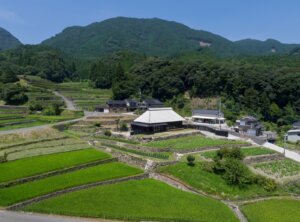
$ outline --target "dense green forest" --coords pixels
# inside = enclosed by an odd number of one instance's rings
[[[181,53],[208,48],[216,54],[221,57],[243,55],[266,55],[287,53],[299,45],[293,44],[284,44],[272,39],[261,41],[249,39],[233,42],[219,35],[203,30],[196,30],[179,23],[156,18],[150,19],[142,19],[121,17],[117,17],[94,23],[87,26],[75,26],[66,28],[60,33],[42,42],[42,44],[57,48],[69,54],[84,58],[93,58],[124,50],[128,50],[152,56],[176,56]]]
[[[21,43],[19,40],[6,30],[0,27],[0,51],[3,50],[14,48],[22,44]]]

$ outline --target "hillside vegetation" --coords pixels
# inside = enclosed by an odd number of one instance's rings
[[[19,40],[6,30],[0,27],[0,51],[3,50],[14,48],[22,44],[21,43]]]

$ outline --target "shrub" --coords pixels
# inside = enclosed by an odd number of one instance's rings
[[[251,179],[251,174],[248,168],[240,161],[236,159],[230,158],[229,158],[225,160],[223,165],[224,167],[225,172],[223,176],[223,177],[226,181],[229,184],[243,186],[252,182]]]
[[[213,168],[214,164],[212,162],[208,162],[204,161],[206,162],[202,162],[201,167],[203,170],[208,172],[213,173],[214,172]]]
[[[194,166],[195,165],[194,160],[195,162],[195,157],[192,155],[188,155],[187,157],[188,165],[190,166]]]
[[[232,149],[226,148],[220,148],[222,149],[218,150],[215,158],[219,159],[220,160],[224,159],[225,158],[231,158],[235,159],[242,160],[244,157],[243,153],[242,153],[240,148],[230,148]]]
[[[120,127],[120,130],[123,131],[128,131],[128,129],[127,124],[123,122]]]
[[[41,103],[35,101],[31,101],[29,104],[29,110],[32,111],[42,111],[44,107],[43,106]]]
[[[110,130],[105,130],[104,133],[104,135],[110,137],[112,134]]]
[[[269,192],[274,191],[277,189],[277,185],[275,181],[275,180],[269,178],[265,178],[265,180],[263,186],[264,189]]]
[[[94,126],[97,127],[101,127],[101,123],[99,122],[97,123],[95,123]]]
[[[42,113],[45,115],[52,116],[56,115],[60,115],[62,111],[60,108],[61,107],[57,104],[53,104],[43,109]]]

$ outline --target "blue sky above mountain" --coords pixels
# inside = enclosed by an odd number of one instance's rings
[[[179,22],[187,25],[191,28],[205,30],[221,35],[231,40],[237,40],[248,38],[263,40],[271,38],[287,43],[299,43],[300,30],[298,29],[300,22],[298,10],[300,7],[300,2],[296,0],[279,1],[269,0],[228,0],[224,1],[214,0],[209,1],[195,0],[184,1],[182,0],[151,0],[146,1],[132,0],[128,1],[118,0],[89,0],[85,1],[77,0],[25,0],[0,0],[0,26],[8,30],[24,43],[38,43],[60,32],[66,27],[76,25],[86,25],[96,21],[101,21],[105,19],[118,16],[122,16],[142,18],[151,18],[156,17]]]

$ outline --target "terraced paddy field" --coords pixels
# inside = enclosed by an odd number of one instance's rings
[[[276,178],[281,178],[286,177],[299,175],[300,177],[300,164],[296,162],[289,159],[285,159],[283,160],[279,160],[270,162],[260,163],[254,165],[254,168],[260,170],[266,174],[272,176]]]
[[[222,203],[213,199],[182,191],[172,187],[162,182],[151,179],[142,179],[144,180],[129,181],[116,184],[100,186],[84,190],[73,192],[46,200],[27,206],[24,210],[29,211],[77,216],[105,218],[110,219],[132,220],[137,221],[143,220],[162,221],[181,221],[234,222],[238,220],[228,207]]]
[[[57,176],[48,177],[48,178],[35,181],[7,188],[0,189],[0,206],[6,206],[29,199],[34,197],[39,196],[72,187],[95,182],[108,180],[139,174],[143,172],[142,170],[135,168],[129,166],[122,163],[116,162],[111,163],[103,164],[83,169],[69,173],[62,174]]]
[[[11,161],[4,163],[0,164],[0,183],[7,182],[18,179],[36,175],[52,171],[66,168],[86,163],[110,158],[110,155],[91,148],[82,150],[67,152],[54,154],[39,156],[17,160]]]
[[[300,222],[300,201],[293,199],[272,199],[270,200],[266,200],[253,203],[242,206],[242,211],[246,216],[249,222]]]
[[[272,154],[276,153],[276,152],[269,149],[264,148],[260,147],[253,147],[249,148],[242,148],[241,150],[242,154],[246,157],[250,156],[254,156],[263,155]],[[216,155],[217,151],[209,151],[201,153],[201,156],[206,157],[204,158],[210,159],[214,158]]]
[[[49,81],[40,78],[35,76],[26,76],[26,81],[32,86],[39,89],[46,89],[54,91],[58,91],[66,97],[74,102],[77,108],[84,110],[94,111],[96,106],[103,105],[111,98],[112,94],[111,90],[101,89],[95,89],[89,86],[89,82],[67,82],[59,84],[55,84]]]
[[[226,146],[230,147],[230,145],[238,145],[243,144],[247,145],[248,144],[242,141],[236,141],[221,139],[215,139],[209,138],[199,135],[194,135],[192,136],[181,137],[174,139],[169,139],[165,140],[155,141],[145,144],[145,146],[157,148],[169,148],[181,150],[188,149],[192,149],[208,147],[219,146]]]
[[[206,193],[216,195],[226,199],[246,199],[264,196],[280,195],[284,192],[281,189],[271,192],[266,191],[263,187],[254,184],[243,187],[228,185],[221,175],[218,175],[212,172],[205,170],[205,162],[196,162],[194,167],[188,166],[186,162],[181,162],[176,164],[160,168],[159,170],[161,173],[169,175],[176,178],[193,187]]]

